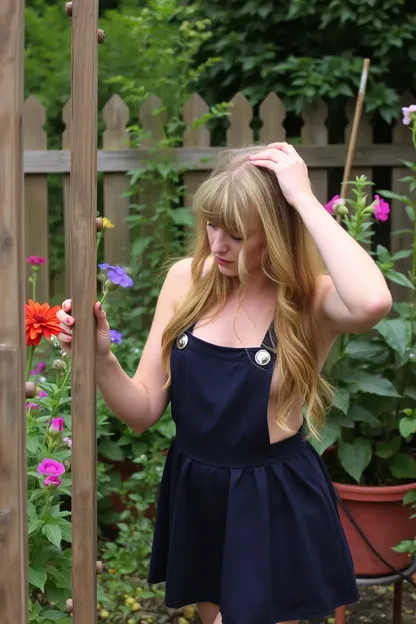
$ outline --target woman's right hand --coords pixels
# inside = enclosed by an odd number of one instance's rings
[[[111,347],[110,330],[106,315],[101,306],[101,302],[96,302],[94,306],[94,312],[96,319],[96,356],[102,358],[108,355]],[[75,319],[71,316],[72,306],[72,299],[67,299],[62,303],[62,307],[57,313],[57,317],[60,322],[61,331],[57,337],[62,349],[69,354],[71,353],[72,329],[75,324]]]

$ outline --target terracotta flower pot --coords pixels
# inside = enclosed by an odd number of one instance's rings
[[[409,556],[405,553],[398,553],[391,549],[402,541],[414,539],[416,535],[416,518],[410,519],[413,511],[410,506],[403,506],[403,496],[409,491],[416,488],[416,483],[397,486],[372,487],[349,485],[333,483],[341,499],[358,525],[381,556],[396,569],[402,570],[409,566]],[[353,559],[356,576],[367,576],[376,577],[391,574],[392,570],[383,564],[370,549],[340,506],[339,507],[341,519]]]

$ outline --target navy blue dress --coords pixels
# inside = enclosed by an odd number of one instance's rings
[[[172,350],[171,406],[177,434],[168,454],[161,484],[149,576],[149,583],[166,582],[166,606],[176,608],[198,602],[211,602],[219,605],[224,624],[274,624],[281,621],[324,617],[339,606],[353,603],[359,599],[350,553],[339,519],[333,487],[321,459],[300,432],[288,439],[270,445],[267,418],[267,407],[275,358],[269,332],[260,348],[233,348],[214,345],[194,336],[191,328],[178,338]]]

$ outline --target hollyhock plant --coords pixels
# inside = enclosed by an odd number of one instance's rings
[[[335,210],[336,213],[338,208],[345,205],[345,199],[342,198],[338,195],[334,195],[331,200],[325,204],[325,209],[330,213],[328,214],[333,214]]]
[[[409,169],[400,182],[409,186],[409,194],[380,189],[371,203],[367,187],[374,186],[365,176],[356,177],[346,202],[347,214],[343,216],[342,224],[351,236],[371,254],[390,287],[395,299],[390,314],[367,332],[356,334],[344,334],[338,337],[324,366],[323,374],[334,388],[334,403],[328,414],[327,427],[320,431],[320,441],[311,441],[320,454],[333,446],[333,452],[324,454],[324,458],[334,482],[372,486],[401,485],[416,481],[416,457],[414,453],[416,434],[416,411],[415,407],[416,369],[416,204],[414,193],[416,186],[416,163],[402,160],[399,166]],[[407,229],[394,230],[391,235],[391,250],[372,241],[375,231],[390,218],[392,210],[399,211],[410,220]],[[403,124],[408,127],[416,151],[416,104],[403,109]],[[404,500],[416,506],[416,490]],[[409,552],[416,552],[416,539],[413,543]],[[388,200],[395,200],[395,205],[391,210]],[[409,244],[402,237],[404,232],[408,236]],[[405,550],[410,544],[399,547]]]

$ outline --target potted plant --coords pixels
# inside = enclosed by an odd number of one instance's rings
[[[387,221],[390,211],[389,204],[381,197],[396,199],[403,203],[410,222],[409,232],[412,236],[412,242],[409,249],[403,249],[392,255],[385,247],[378,245],[374,253],[378,265],[387,279],[401,286],[406,297],[394,302],[390,316],[384,319],[372,330],[360,335],[343,335],[336,341],[325,366],[324,373],[335,389],[334,404],[328,415],[328,421],[319,441],[313,441],[314,446],[323,456],[340,500],[339,506],[342,521],[352,553],[357,576],[379,576],[391,573],[393,568],[405,569],[409,562],[406,546],[393,550],[403,540],[412,541],[416,533],[416,518],[411,516],[411,509],[402,503],[416,501],[416,308],[416,239],[415,202],[405,195],[398,195],[389,191],[382,191],[369,206],[365,190],[369,183],[363,175],[354,181],[353,198],[344,201],[336,197],[325,206],[329,211],[340,215],[347,230],[360,244],[370,247],[376,221]],[[416,150],[416,105],[403,109],[404,117],[403,122],[411,127],[413,142]],[[404,162],[410,173],[402,181],[407,182],[411,193],[416,190],[416,163]],[[407,276],[396,270],[395,263],[402,258],[411,258],[411,268]],[[395,237],[404,231],[391,233]]]

